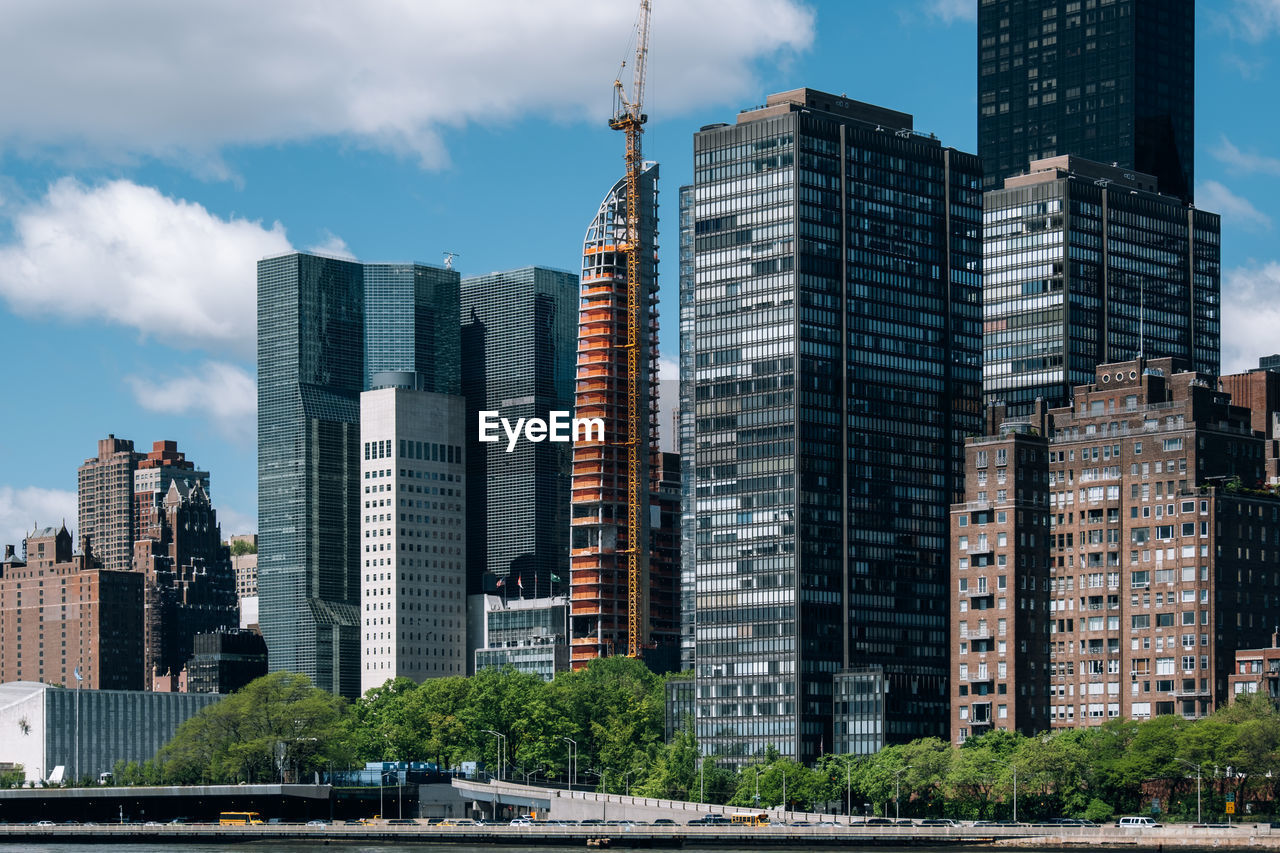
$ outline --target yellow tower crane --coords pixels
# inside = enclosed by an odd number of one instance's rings
[[[641,0],[636,29],[636,46],[631,93],[629,97],[619,75],[614,83],[615,109],[608,126],[625,133],[626,195],[626,264],[627,268],[626,341],[627,429],[626,446],[627,468],[627,540],[626,555],[628,598],[628,657],[639,657],[643,635],[642,620],[648,616],[641,612],[640,550],[649,544],[639,541],[642,513],[647,502],[645,484],[641,482],[639,456],[645,422],[640,395],[640,355],[642,346],[641,309],[642,299],[646,298],[640,275],[640,181],[642,169],[641,136],[647,117],[642,111],[649,34],[650,0]]]

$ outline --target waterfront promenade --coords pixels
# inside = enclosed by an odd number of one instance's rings
[[[1245,848],[1280,850],[1280,831],[1265,825],[1236,825],[1231,828],[1183,825],[1152,829],[1009,826],[1005,827],[954,827],[764,826],[559,826],[554,824],[525,826],[426,826],[422,822],[399,824],[376,821],[367,825],[324,825],[282,824],[251,826],[219,826],[215,824],[153,825],[120,824],[39,826],[27,824],[0,825],[0,844],[47,844],[53,842],[176,845],[233,842],[405,843],[409,842],[475,846],[480,845],[573,849],[602,846],[617,848],[725,848],[878,846],[883,847],[962,847],[1090,850],[1120,848],[1131,850]]]

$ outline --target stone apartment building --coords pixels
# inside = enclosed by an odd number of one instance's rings
[[[994,406],[986,436],[969,440],[966,503],[952,507],[952,738],[958,742],[994,727],[1030,731],[1099,723],[1118,717],[1145,718],[1170,712],[1197,719],[1227,700],[1236,649],[1264,646],[1270,636],[1280,595],[1280,500],[1248,485],[1265,482],[1270,448],[1264,433],[1253,429],[1253,415],[1200,374],[1179,370],[1172,358],[1099,365],[1094,383],[1075,387],[1072,406],[1049,410],[1042,418],[1006,420]],[[979,463],[985,450],[988,475],[984,489]],[[1047,491],[1043,515],[1032,500]],[[985,630],[993,640],[974,640]],[[986,584],[992,595],[975,595]]]

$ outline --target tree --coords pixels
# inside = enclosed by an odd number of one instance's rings
[[[257,679],[238,692],[203,709],[180,726],[173,740],[156,755],[157,773],[168,781],[182,784],[270,780],[289,770],[301,777],[330,764],[345,766],[352,757],[348,731],[343,724],[345,700],[313,687],[306,676],[282,671]],[[145,781],[147,769],[138,770]]]

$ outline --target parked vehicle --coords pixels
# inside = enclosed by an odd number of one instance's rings
[[[1119,819],[1116,825],[1122,828],[1160,828],[1163,824],[1156,823],[1151,817],[1143,816],[1126,816]]]

